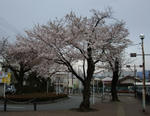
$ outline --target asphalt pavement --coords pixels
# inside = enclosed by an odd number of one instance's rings
[[[59,103],[52,103],[51,105],[47,104],[45,104],[45,107],[50,107],[46,110],[44,107],[44,110],[33,111],[29,108],[31,110],[27,111],[26,110],[22,111],[19,111],[17,108],[17,111],[12,110],[14,111],[7,110],[9,111],[5,112],[1,110],[0,112],[0,116],[38,116],[150,116],[150,106],[148,105],[146,105],[146,112],[142,112],[142,105],[141,101],[136,98],[132,97],[134,96],[130,96],[124,95],[126,96],[121,95],[123,96],[119,96],[120,102],[111,102],[108,96],[102,101],[98,99],[94,105],[91,105],[92,108],[96,109],[96,110],[88,112],[79,112],[75,110],[70,110],[70,108],[74,107],[79,105],[81,98],[80,96],[72,96],[70,99],[58,102]],[[59,107],[56,108],[57,105],[63,106],[61,108]],[[41,106],[42,108],[42,103],[40,107],[39,105],[39,110]],[[73,100],[77,100],[78,101],[73,101]],[[53,107],[52,109],[50,108]],[[20,108],[21,110],[21,107]]]
[[[36,106],[36,110],[39,111],[50,110],[48,111],[57,110],[68,110],[74,108],[78,108],[82,100],[82,96],[76,95],[72,96],[69,96],[69,98],[62,99],[58,101],[50,102],[37,103]],[[7,111],[33,111],[34,109],[34,105],[32,104],[16,104],[8,103],[7,106]],[[90,100],[92,105],[94,101],[94,103],[96,103],[101,100],[99,97],[94,97],[94,99],[93,99],[92,95]],[[4,109],[4,105],[1,101],[0,107],[0,111],[3,111]]]

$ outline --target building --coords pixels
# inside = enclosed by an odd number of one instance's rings
[[[138,78],[133,77],[135,76],[126,76],[126,77],[119,79],[119,84],[122,85],[129,85],[133,86],[136,82],[140,82],[142,81]]]
[[[82,85],[80,81],[74,76],[73,77],[72,73],[68,72],[57,72],[52,78],[52,82],[53,82],[55,87],[56,93],[60,93],[63,92],[67,93],[71,93],[80,92],[78,91],[82,89]]]

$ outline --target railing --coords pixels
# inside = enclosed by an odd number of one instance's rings
[[[13,103],[17,104],[16,103],[18,104],[23,103],[21,104],[25,103],[23,104],[27,103],[25,104],[29,103],[33,104],[33,110],[36,111],[37,109],[37,102],[34,102],[35,99],[30,100],[23,102],[18,102],[11,100],[6,97],[7,98],[5,98],[2,100],[4,104],[4,112],[8,111],[7,110],[8,101],[9,103]]]

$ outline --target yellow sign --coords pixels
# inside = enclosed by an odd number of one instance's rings
[[[8,76],[9,79],[11,77],[11,73],[9,71]]]
[[[11,74],[10,71],[7,75],[7,77],[3,77],[2,79],[2,83],[7,83],[9,86],[11,78]]]

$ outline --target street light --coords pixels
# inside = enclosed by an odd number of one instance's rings
[[[142,44],[141,42],[142,52],[142,57],[143,71],[143,84],[142,97],[143,108],[143,112],[145,112],[145,106],[146,108],[145,103],[146,90],[145,81],[145,59],[144,48],[144,44],[143,39],[144,41],[144,35],[143,34],[139,34],[141,35],[139,36],[141,40]]]
[[[143,112],[145,112],[145,106],[146,108],[145,103],[146,90],[145,81],[145,55],[148,56],[150,55],[150,54],[145,54],[144,51],[144,42],[143,41],[145,36],[143,35],[145,34],[140,34],[140,36],[139,36],[142,42],[141,41],[142,54],[131,53],[130,56],[132,57],[136,57],[138,54],[138,56],[142,56],[142,60],[143,74],[143,83],[142,96],[142,100]]]

